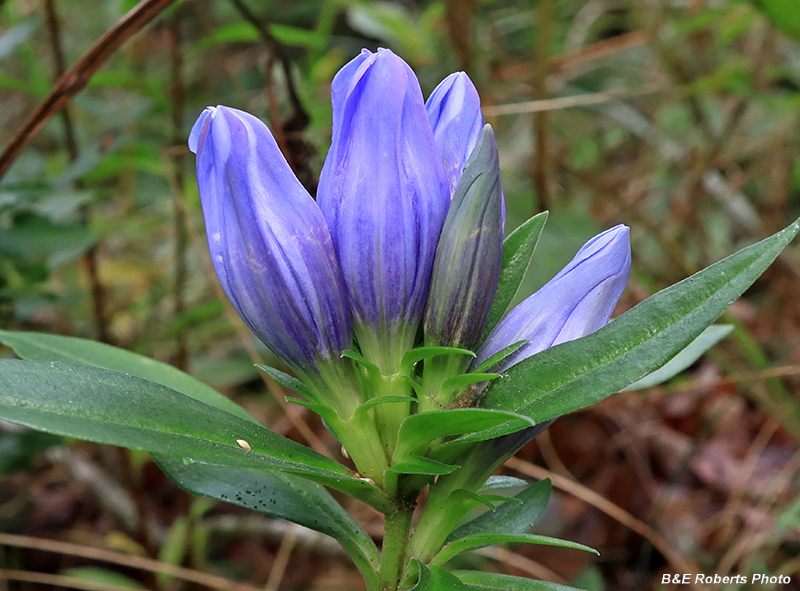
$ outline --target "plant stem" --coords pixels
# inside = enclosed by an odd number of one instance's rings
[[[413,502],[409,503],[400,503],[395,511],[386,514],[385,530],[382,550],[380,575],[381,591],[395,591],[399,589],[400,582],[407,563],[407,554],[411,521],[413,513]]]

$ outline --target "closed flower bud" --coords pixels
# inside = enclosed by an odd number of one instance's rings
[[[426,103],[426,109],[437,147],[442,157],[447,175],[451,197],[454,193],[467,161],[477,141],[484,124],[484,120],[480,108],[480,98],[472,82],[464,72],[457,72],[446,77],[434,90]]]
[[[269,130],[260,120],[242,111],[224,107],[211,107],[202,113],[192,130],[189,141],[190,147],[197,155],[197,176],[212,262],[223,289],[241,317],[259,338],[279,357],[301,374],[313,372],[323,360],[338,360],[341,352],[351,347],[351,325],[343,281],[326,221],[316,204],[291,171]]]
[[[619,225],[594,237],[583,246],[571,262],[543,287],[512,310],[490,334],[472,365],[476,366],[506,347],[523,340],[529,341],[503,361],[498,371],[502,371],[530,356],[555,345],[588,335],[607,324],[628,280],[631,262],[629,230],[625,225]]]
[[[504,210],[497,147],[492,128],[486,124],[460,179],[443,228],[436,254],[424,322],[426,344],[473,349],[478,343],[485,327],[498,284],[502,261],[502,246],[504,234]]]
[[[450,203],[445,172],[426,113],[418,81],[408,65],[389,50],[382,49],[375,53],[364,51],[337,74],[332,85],[333,117],[332,144],[322,171],[318,193],[318,202],[330,228],[348,294],[355,332],[364,355],[389,371],[395,369],[406,350],[411,348],[427,297],[436,244]]]

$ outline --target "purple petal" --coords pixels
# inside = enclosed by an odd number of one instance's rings
[[[208,108],[201,114],[190,135],[191,148],[197,152],[197,176],[210,250],[215,270],[228,297],[249,327],[274,353],[296,369],[303,370],[313,369],[321,358],[338,358],[341,351],[351,346],[351,329],[344,288],[329,231],[322,213],[291,171],[269,130],[260,120],[245,112],[224,107]]]
[[[480,98],[472,82],[464,72],[457,72],[446,77],[433,91],[426,104],[426,111],[433,131],[436,144],[441,154],[447,175],[451,195],[453,195],[463,170],[484,125],[484,121],[480,108]]]
[[[323,168],[319,186],[318,202],[331,230],[347,289],[356,332],[363,349],[371,341],[376,348],[391,348],[386,358],[395,358],[412,345],[415,332],[425,304],[436,245],[449,203],[446,177],[426,114],[418,81],[408,65],[388,49],[372,54],[364,52],[342,69],[333,82],[333,131],[332,144]]]
[[[541,289],[514,308],[490,334],[473,363],[476,366],[504,348],[522,340],[530,341],[501,363],[500,372],[549,347],[587,335],[607,324],[628,280],[631,262],[629,229],[622,224],[597,235],[583,246],[572,261]]]

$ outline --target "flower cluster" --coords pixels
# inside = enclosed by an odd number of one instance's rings
[[[458,393],[438,390],[448,375],[470,371],[511,344],[523,344],[500,364],[499,372],[548,347],[589,334],[607,323],[628,278],[630,259],[628,228],[619,225],[590,240],[569,264],[543,288],[511,311],[481,344],[501,273],[505,215],[497,148],[491,127],[484,124],[477,91],[464,72],[446,77],[425,102],[418,82],[408,64],[387,49],[364,51],[340,70],[332,82],[333,123],[331,147],[323,166],[316,202],[292,173],[266,125],[250,114],[223,106],[206,108],[195,124],[188,143],[197,156],[197,175],[212,261],[225,293],[253,332],[307,384],[314,403],[334,410],[332,428],[347,447],[348,429],[359,406],[376,397],[393,395],[391,404],[374,405],[375,444],[383,449],[380,459],[352,456],[360,470],[378,481],[391,460],[398,424],[417,408],[411,401],[416,394],[420,410],[448,406]],[[476,350],[474,359],[450,349],[424,362],[421,369],[403,361],[418,346]],[[419,378],[428,370],[433,379]]]

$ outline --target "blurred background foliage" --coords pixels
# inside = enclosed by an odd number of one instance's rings
[[[550,220],[519,300],[553,276],[593,233],[620,222],[632,228],[633,273],[618,311],[790,223],[800,212],[800,6],[796,0],[467,0],[362,2],[354,0],[186,0],[172,3],[120,48],[17,157],[0,182],[0,328],[34,330],[99,339],[176,364],[228,394],[274,429],[338,456],[336,445],[316,418],[301,408],[286,408],[280,388],[257,375],[254,360],[278,363],[247,331],[221,295],[208,258],[191,154],[184,143],[192,123],[206,105],[222,104],[251,111],[268,122],[296,173],[312,193],[330,140],[330,82],[336,70],[363,48],[390,47],[415,68],[426,96],[450,71],[466,70],[480,91],[486,116],[497,132],[510,230],[536,211],[550,209]],[[723,320],[736,326],[733,334],[686,372],[665,386],[618,395],[592,409],[563,418],[503,469],[508,475],[553,479],[555,495],[540,530],[596,547],[601,557],[539,547],[488,549],[461,559],[473,567],[573,584],[591,591],[660,589],[663,573],[784,574],[794,578],[780,589],[800,589],[800,379],[800,250],[791,246]],[[183,494],[142,454],[68,441],[0,423],[0,591],[64,588],[227,589],[359,589],[358,575],[333,545],[305,530]],[[135,5],[129,0],[0,0],[0,145],[8,146],[57,79]],[[372,534],[380,535],[380,517],[362,506],[348,507]],[[748,585],[693,586],[712,589],[777,588]],[[73,544],[53,548],[44,537]]]

